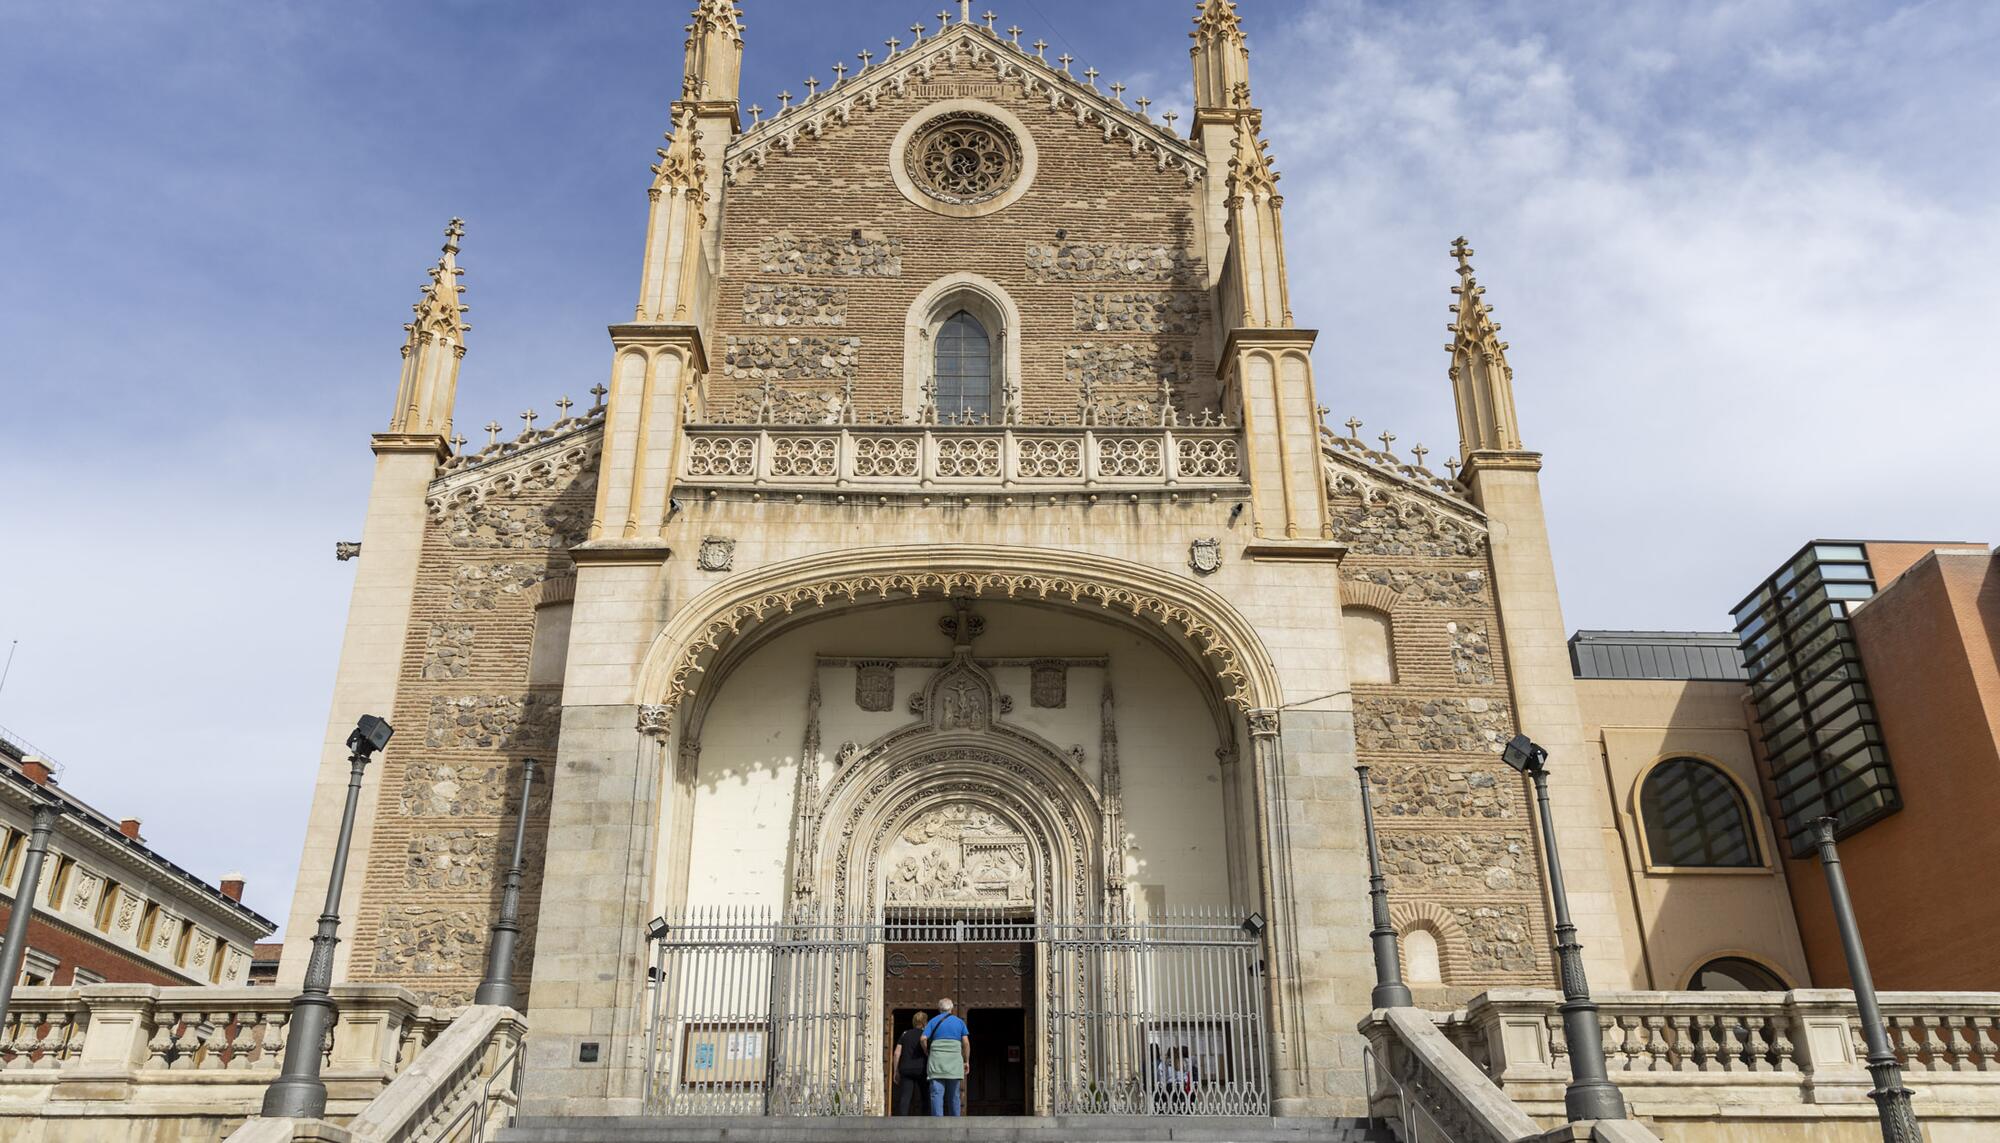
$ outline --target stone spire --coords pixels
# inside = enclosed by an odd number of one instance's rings
[[[1522,449],[1512,385],[1513,373],[1506,356],[1508,345],[1498,337],[1501,326],[1491,318],[1493,307],[1484,301],[1485,288],[1477,282],[1470,260],[1474,252],[1462,236],[1451,246],[1461,283],[1451,289],[1457,300],[1451,308],[1456,317],[1450,327],[1455,341],[1447,347],[1453,358],[1450,371],[1461,434],[1461,454],[1471,467],[1477,454],[1520,453]]]
[[[460,363],[466,351],[465,336],[470,328],[462,316],[470,309],[459,300],[464,288],[457,280],[464,273],[455,262],[464,230],[462,220],[453,217],[446,230],[446,239],[439,262],[429,270],[429,280],[413,309],[417,318],[405,326],[408,335],[402,351],[403,366],[397,399],[389,427],[390,434],[449,438]]]
[[[1233,291],[1235,304],[1226,311],[1233,328],[1290,328],[1294,323],[1289,301],[1282,228],[1283,197],[1276,188],[1280,176],[1271,163],[1266,144],[1257,134],[1253,116],[1238,117],[1227,183],[1228,228],[1236,281],[1225,283],[1225,298]]]
[[[738,101],[743,47],[741,14],[733,0],[699,0],[687,29],[682,100],[702,104],[734,104]]]
[[[697,114],[693,107],[683,105],[675,131],[668,136],[669,146],[656,152],[661,162],[651,168],[655,177],[648,194],[652,203],[641,294],[635,317],[641,323],[686,322],[694,310],[701,254],[701,239],[707,224],[707,169]]]
[[[1244,112],[1250,108],[1248,49],[1234,0],[1200,0],[1191,37],[1196,113],[1211,111]]]

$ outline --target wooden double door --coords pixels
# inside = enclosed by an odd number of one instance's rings
[[[939,998],[953,998],[956,1014],[966,1021],[971,1042],[971,1061],[964,1086],[965,1114],[987,1116],[1028,1115],[1033,1105],[1034,1044],[1036,963],[1034,943],[889,944],[885,946],[885,1050],[892,1056],[898,1037],[918,1011],[934,1015]],[[894,1073],[884,1063],[891,1087],[889,1107],[893,1108]]]

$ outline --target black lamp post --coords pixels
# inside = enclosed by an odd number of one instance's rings
[[[324,1114],[328,1094],[320,1072],[325,1039],[338,1014],[330,993],[338,926],[340,900],[365,768],[371,756],[385,747],[394,733],[392,725],[375,715],[363,716],[346,742],[350,750],[350,780],[324,904],[312,942],[312,950],[301,991],[292,1001],[288,1035],[281,1073],[265,1092],[262,1113],[267,1117],[315,1119]]]
[[[1372,810],[1372,794],[1369,765],[1361,765],[1356,767],[1360,782],[1365,832],[1370,870],[1370,895],[1373,924],[1371,937],[1377,982],[1371,994],[1371,1006],[1378,1009],[1414,1006],[1413,996],[1402,978],[1397,938],[1390,916],[1385,876],[1383,872]]]
[[[498,915],[490,930],[488,956],[483,980],[474,994],[474,1004],[520,1008],[520,996],[512,980],[520,931],[519,908],[529,805],[537,764],[535,758],[524,759],[522,790],[511,862],[504,878],[502,898]]]
[[[1565,1000],[1561,1007],[1572,1076],[1564,1097],[1568,1121],[1619,1120],[1629,1117],[1621,1091],[1608,1079],[1598,1009],[1590,996],[1575,926],[1570,915],[1557,845],[1546,777],[1547,751],[1523,735],[1517,735],[1504,747],[1503,760],[1512,768],[1531,777],[1535,788],[1554,913],[1560,973]]]
[[[4,946],[0,946],[0,1028],[4,1026],[27,947],[27,933],[41,879],[41,871],[51,835],[64,807],[61,802],[39,792],[33,805],[31,830],[23,868],[18,881],[6,930]]]
[[[1863,1035],[1868,1051],[1867,1067],[1874,1082],[1870,1097],[1877,1103],[1882,1136],[1886,1143],[1922,1143],[1923,1136],[1912,1108],[1910,1090],[1903,1086],[1901,1068],[1886,1035],[1870,969],[1835,843],[1836,817],[1826,817],[1815,820],[1816,841],[1859,1010]]]

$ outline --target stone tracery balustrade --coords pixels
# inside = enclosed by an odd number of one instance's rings
[[[107,984],[73,988],[24,988],[16,992],[0,1037],[0,1137],[9,1137],[14,1118],[45,1115],[75,1099],[100,1099],[105,1084],[120,1085],[128,1092],[119,1106],[122,1117],[214,1120],[217,1125],[255,1113],[280,1066],[289,1029],[290,991],[263,987],[213,988]],[[388,985],[337,985],[333,992],[340,1014],[327,1044],[326,1073],[333,1111],[353,1114],[409,1065],[449,1024],[449,1015],[421,1005],[408,990]]]
[[[1234,429],[1199,427],[1153,429],[1050,427],[852,426],[689,426],[681,477],[694,484],[755,487],[934,487],[969,490],[1056,487],[1240,487],[1245,482],[1240,438]]]
[[[1608,1070],[1638,1114],[1659,1123],[1729,1116],[1732,1106],[1755,1106],[1762,1117],[1839,1120],[1872,1126],[1875,1110],[1867,1095],[1866,1051],[1852,994],[1843,990],[1801,990],[1783,993],[1675,992],[1598,992]],[[1883,1015],[1921,1118],[1980,1124],[1972,1137],[2000,1122],[2000,993],[1883,993]],[[1560,1012],[1561,994],[1553,990],[1495,990],[1475,998],[1462,1011],[1432,1014],[1445,1035],[1512,1099],[1538,1118],[1560,1112],[1569,1068]]]

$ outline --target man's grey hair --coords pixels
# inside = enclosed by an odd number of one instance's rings
[[[941,998],[938,1002],[938,1008],[945,1013],[949,1013],[953,1011],[954,1007],[954,1002],[949,998]]]

